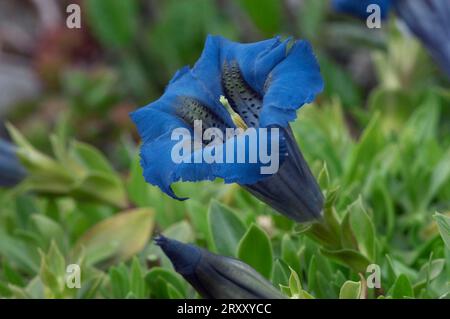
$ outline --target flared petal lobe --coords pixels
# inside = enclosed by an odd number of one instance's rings
[[[313,101],[317,95],[323,91],[324,84],[316,58],[309,43],[305,41],[294,41],[290,38],[281,42],[279,37],[255,43],[236,43],[219,36],[208,36],[202,56],[193,68],[193,73],[213,90],[216,98],[228,93],[223,89],[224,85],[223,80],[224,66],[232,66],[235,62],[240,74],[245,82],[261,100],[262,107],[259,126],[265,127],[272,125],[287,126],[289,122],[296,119],[296,111],[302,106]]]
[[[193,71],[197,78],[203,81],[217,99],[224,94],[222,87],[222,67],[224,63],[229,62],[236,61],[245,80],[253,89],[262,94],[265,79],[273,67],[284,59],[286,55],[288,40],[281,42],[279,37],[254,43],[239,43],[231,41],[220,36],[215,36],[209,35],[206,40],[204,49],[201,56],[194,66]]]
[[[186,244],[161,236],[154,239],[171,261],[176,271],[180,273],[197,291],[202,297],[210,299],[282,299],[286,298],[269,282],[256,271],[248,265],[236,259],[214,254],[194,245]]]
[[[264,92],[264,82],[271,70],[287,56],[287,46],[290,40],[290,38],[282,42],[279,37],[277,37],[267,40],[254,43],[239,43],[233,42],[222,37],[215,37],[220,44],[220,66],[222,67],[224,63],[229,63],[236,61],[244,80],[257,92],[262,96]]]
[[[286,128],[289,122],[296,119],[296,111],[303,105],[312,102],[318,94],[323,91],[324,85],[319,66],[309,43],[305,41],[295,41],[287,56],[281,63],[277,64],[269,74],[265,84],[266,90],[263,100],[263,107],[260,119],[261,126],[278,125]]]

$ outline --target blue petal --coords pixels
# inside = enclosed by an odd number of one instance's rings
[[[410,29],[422,42],[429,51],[433,57],[440,65],[445,73],[450,77],[450,1],[446,0],[413,1],[407,0],[398,0],[393,3],[397,13]]]
[[[173,132],[169,131],[152,142],[144,143],[141,147],[141,166],[143,167],[145,180],[150,183],[157,186],[167,194],[173,198],[181,200],[186,199],[177,197],[171,188],[171,184],[178,181],[189,181],[212,180],[216,178],[223,178],[226,183],[253,184],[271,175],[261,173],[261,167],[266,167],[270,165],[269,163],[261,163],[259,156],[254,164],[249,162],[249,153],[258,154],[260,145],[267,145],[268,153],[272,156],[279,155],[279,168],[285,159],[286,148],[283,132],[279,131],[279,136],[275,134],[259,135],[260,129],[256,129],[254,135],[258,139],[258,143],[250,143],[243,134],[227,140],[225,143],[213,146],[208,146],[193,152],[185,155],[184,159],[189,162],[176,163],[172,157],[172,151],[179,141],[170,139]],[[214,154],[219,154],[222,162],[205,163],[205,154],[211,154],[214,148]],[[226,162],[226,155],[228,149],[233,149],[233,162]],[[270,146],[272,141],[279,142],[279,152],[272,152]],[[239,156],[246,158],[245,163],[236,163]],[[241,148],[238,145],[246,145]]]
[[[193,73],[210,88],[217,100],[220,95],[224,95],[221,80],[222,66],[226,62],[236,61],[244,79],[260,96],[264,96],[264,104],[262,113],[265,114],[266,121],[260,121],[259,126],[266,127],[273,124],[286,127],[288,123],[296,118],[296,110],[304,104],[312,102],[317,94],[323,90],[323,83],[318,65],[309,44],[303,41],[294,43],[293,47],[288,51],[287,47],[291,39],[281,42],[279,37],[254,43],[236,43],[219,36],[208,36],[202,56],[193,68]],[[268,110],[264,109],[268,106]]]
[[[209,35],[206,40],[204,49],[201,56],[194,66],[192,72],[197,79],[202,82],[203,85],[208,87],[208,89],[216,100],[218,101],[220,97],[223,93],[221,83],[221,75],[220,52],[220,37],[213,36]]]
[[[263,41],[252,43],[237,43],[226,39],[222,37],[217,37],[220,44],[220,66],[222,66],[225,61],[229,62],[236,61],[245,80],[253,89],[261,95],[263,95],[264,84],[268,74],[272,69],[286,57],[287,47],[290,39],[281,42],[279,37],[277,37]]]
[[[183,127],[190,129],[180,118],[173,114],[164,111],[164,107],[170,112],[172,107],[169,103],[170,99],[168,99],[169,101],[159,101],[158,104],[141,108],[131,113],[130,116],[133,121],[137,125],[138,132],[142,139],[143,143],[150,142],[157,139],[166,132],[171,132],[177,128]]]
[[[181,107],[179,99],[186,96],[193,98],[199,101],[207,107],[217,113],[232,127],[232,122],[228,113],[218,101],[214,99],[209,91],[192,73],[186,66],[177,72],[169,83],[162,97],[156,101],[131,113],[130,117],[136,125],[143,142],[141,149],[141,164],[143,168],[145,180],[150,183],[158,186],[169,195],[180,200],[171,190],[170,185],[173,181],[175,166],[171,158],[171,151],[176,142],[170,140],[172,131],[177,128],[184,128],[191,130],[193,129],[177,115],[177,108]]]
[[[175,199],[182,200],[187,199],[176,196],[171,187],[171,184],[175,181],[174,174],[177,164],[172,161],[171,152],[177,141],[170,140],[171,130],[153,142],[149,143],[144,143],[141,147],[140,155],[144,178],[150,184],[157,186],[168,195]]]
[[[379,5],[381,10],[381,18],[385,20],[388,16],[391,5],[391,0],[333,0],[332,4],[335,11],[352,15],[362,19],[366,19],[372,12],[367,12],[368,5],[374,4]]]
[[[264,96],[263,101],[263,107],[260,118],[260,126],[278,125],[283,127],[287,127],[288,123],[296,118],[296,110],[306,103],[311,103],[315,98],[323,89],[324,85],[323,80],[320,74],[320,69],[311,47],[309,43],[305,41],[296,41],[289,52],[288,56],[271,71],[266,81],[267,91]]]
[[[169,195],[180,200],[171,190],[170,185],[174,180],[175,165],[171,159],[171,151],[176,142],[170,140],[172,131],[177,128],[184,128],[191,130],[193,129],[177,115],[177,107],[183,107],[178,100],[183,97],[188,97],[193,98],[199,101],[206,107],[213,111],[225,121],[229,127],[233,127],[233,123],[228,113],[220,103],[219,101],[214,99],[210,91],[206,88],[204,84],[195,77],[189,68],[185,67],[178,71],[169,83],[162,97],[156,101],[131,113],[130,117],[136,125],[143,142],[141,149],[141,162],[144,172],[145,181],[158,186]]]
[[[260,135],[261,129],[252,129],[252,133],[247,132],[243,135],[239,135],[228,139],[222,144],[204,147],[203,149],[194,152],[190,157],[190,163],[181,164],[176,167],[175,180],[191,181],[208,180],[213,180],[217,178],[223,178],[225,183],[253,184],[273,174],[263,174],[260,169],[269,165],[268,163],[262,163],[259,156],[260,146],[266,145],[268,152],[272,156],[278,156],[280,167],[284,161],[286,150],[285,136],[281,129],[277,135],[273,134],[264,134]],[[206,154],[213,154],[222,159],[222,163],[208,163],[202,162]],[[233,158],[231,163],[226,161],[227,151],[233,149]],[[258,157],[254,163],[250,163],[250,154],[257,154]],[[273,152],[270,148],[271,143],[277,143],[279,148]],[[257,143],[250,143],[249,135],[251,135]],[[245,158],[245,163],[238,163],[238,158]],[[238,145],[246,145],[241,147]]]
[[[245,80],[253,89],[261,95],[263,94],[264,83],[267,76],[274,66],[280,62],[286,57],[287,46],[289,39],[283,42],[277,37],[267,40],[254,43],[239,43],[231,41],[220,36],[216,36],[208,35],[202,55],[193,68],[193,74],[207,86],[217,101],[221,95],[224,95],[221,80],[222,66],[225,62],[236,61]]]
[[[131,113],[130,116],[137,126],[140,134],[144,141],[153,139],[163,134],[173,127],[182,127],[181,120],[177,114],[177,108],[181,107],[179,99],[183,97],[189,97],[197,100],[223,120],[230,127],[234,126],[229,114],[209,88],[187,67],[182,67],[174,76],[170,82],[161,98],[154,102]],[[158,118],[164,113],[170,115]],[[153,114],[154,111],[160,111],[161,113]]]
[[[174,83],[181,78],[187,73],[191,70],[190,69],[189,66],[185,66],[177,70],[177,71],[169,82],[169,86]],[[167,91],[167,88],[166,89]]]

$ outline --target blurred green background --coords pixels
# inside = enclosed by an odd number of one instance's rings
[[[417,40],[407,34],[393,15],[379,29],[368,29],[363,21],[333,13],[327,0],[145,0],[26,1],[0,2],[0,117],[9,129],[1,128],[1,137],[11,137],[19,147],[19,155],[28,172],[28,178],[13,189],[0,190],[0,296],[24,298],[191,298],[199,297],[182,278],[174,272],[168,260],[151,241],[152,234],[160,232],[184,242],[193,242],[220,254],[239,257],[267,277],[290,298],[444,298],[449,296],[450,254],[450,84]],[[128,116],[129,112],[158,98],[175,71],[186,64],[192,65],[199,58],[207,34],[219,34],[236,41],[253,42],[277,35],[306,39],[312,43],[325,81],[325,89],[314,104],[302,108],[293,127],[298,143],[327,197],[323,224],[297,225],[276,213],[235,185],[225,185],[219,181],[212,183],[180,183],[175,186],[176,194],[191,198],[183,203],[172,200],[155,187],[145,184],[138,161],[138,135]],[[66,284],[66,264],[81,264],[82,289],[69,289]],[[81,8],[81,29],[67,29],[66,24],[66,5],[77,2]],[[381,267],[381,289],[367,288],[367,265],[376,263]]]

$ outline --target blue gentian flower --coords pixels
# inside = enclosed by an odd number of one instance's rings
[[[163,251],[171,261],[176,271],[182,275],[196,290],[203,298],[214,299],[282,299],[286,298],[269,282],[250,266],[237,259],[218,255],[211,253],[206,250],[191,244],[186,244],[161,236],[155,239],[156,244],[160,246]]]
[[[5,187],[10,187],[14,186],[20,182],[25,176],[25,170],[19,161],[17,156],[15,147],[7,141],[0,139],[0,186]]]
[[[211,180],[222,177],[226,183],[239,183],[253,194],[283,214],[297,221],[306,221],[320,216],[323,202],[322,194],[300,151],[288,123],[296,119],[296,112],[303,104],[312,102],[323,89],[323,81],[311,46],[305,41],[282,40],[278,37],[260,42],[243,44],[230,41],[220,36],[208,36],[202,55],[193,68],[184,67],[175,74],[162,96],[156,101],[132,113],[131,117],[137,127],[143,143],[141,147],[141,163],[146,181],[159,187],[166,193],[176,199],[184,199],[175,195],[170,185],[178,180],[189,181]],[[213,152],[210,146],[199,148],[186,155],[191,163],[174,163],[172,151],[178,142],[171,139],[174,130],[182,128],[194,134],[195,120],[202,120],[203,132],[208,128],[216,128],[223,132],[228,128],[253,129],[258,135],[263,129],[276,128],[279,132],[260,139],[256,146],[251,144],[244,134],[228,137],[215,145]],[[225,159],[230,149],[235,151],[234,158],[241,155],[248,159],[250,152],[258,152],[262,146],[269,147],[274,142],[279,144],[280,170],[270,175],[262,174],[263,161],[239,163],[223,162],[206,163],[199,161],[207,153],[215,152]],[[246,147],[242,149],[235,146],[242,141]]]
[[[352,15],[358,17],[362,19],[366,19],[372,12],[367,12],[368,5],[375,4],[379,6],[381,10],[381,18],[385,20],[388,16],[391,6],[391,0],[333,0],[332,5],[335,11]]]
[[[411,31],[417,36],[428,50],[437,63],[441,66],[442,70],[450,77],[450,0],[424,0],[420,1],[402,0],[395,0],[393,3],[397,14],[406,24]]]

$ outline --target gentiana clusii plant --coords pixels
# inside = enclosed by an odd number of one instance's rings
[[[307,103],[311,103],[322,90],[324,85],[318,64],[309,42],[289,39],[283,41],[278,37],[255,43],[236,43],[219,36],[208,36],[202,55],[193,68],[183,67],[173,77],[162,96],[154,102],[132,113],[131,117],[137,127],[142,140],[141,153],[141,163],[146,181],[161,188],[164,192],[176,199],[182,199],[173,192],[171,184],[177,181],[197,181],[221,178],[227,183],[237,183],[282,214],[299,222],[315,219],[322,214],[323,196],[293,136],[289,123],[296,119],[298,108]],[[195,135],[195,121],[201,121],[203,133],[212,127],[221,131],[226,138],[213,145],[205,145],[204,139],[200,143],[205,147],[195,148],[185,156],[186,162],[175,163],[172,152],[179,141],[173,139],[172,131],[182,128]],[[262,173],[265,164],[259,157],[256,162],[246,161],[242,163],[235,160],[241,156],[247,159],[251,153],[258,153],[262,148],[270,149],[279,155],[279,169],[270,175]],[[220,154],[221,161],[206,163],[201,159],[211,153]],[[245,133],[251,130],[258,136],[258,143],[251,143]],[[225,133],[228,128],[240,128],[244,133],[229,136]],[[262,138],[261,132],[276,128],[278,134],[269,134]],[[235,153],[230,157],[235,161],[227,161],[230,151]],[[198,141],[193,138],[190,142],[195,145]],[[270,146],[277,145],[277,149]]]

